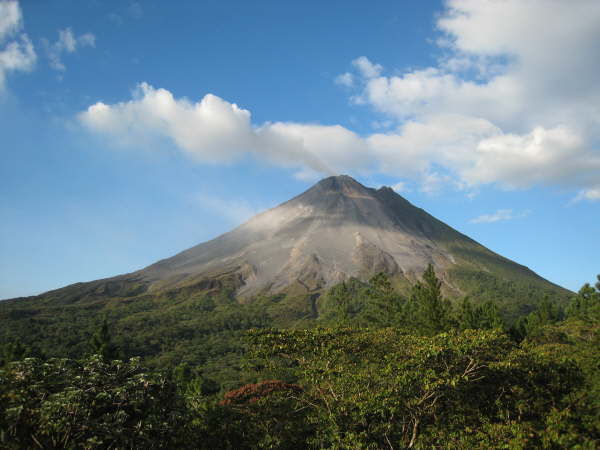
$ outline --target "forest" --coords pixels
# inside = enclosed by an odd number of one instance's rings
[[[443,296],[441,282],[430,266],[421,280],[412,286],[408,295],[400,294],[386,274],[378,274],[367,282],[351,279],[332,288],[318,300],[319,320],[288,319],[294,315],[276,316],[283,310],[266,307],[283,302],[276,296],[238,305],[226,291],[172,301],[169,309],[156,298],[126,305],[102,315],[74,308],[55,318],[47,312],[35,314],[17,303],[2,313],[16,317],[3,332],[0,359],[0,444],[2,448],[119,448],[284,449],[317,448],[341,449],[498,448],[598,449],[600,443],[600,274],[596,285],[586,284],[567,301],[542,295],[535,308],[513,319],[495,301],[464,298],[452,302]],[[127,319],[137,307],[136,319]]]

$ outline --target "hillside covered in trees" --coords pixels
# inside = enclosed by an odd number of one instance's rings
[[[265,305],[278,303],[276,298],[264,298],[248,304],[237,304],[220,291],[196,300],[193,306],[207,312],[204,321],[194,318],[198,334],[185,336],[192,324],[186,323],[184,311],[191,311],[192,303],[176,303],[160,318],[115,334],[110,314],[99,323],[89,319],[86,339],[76,334],[59,345],[35,339],[34,329],[4,329],[0,378],[0,442],[4,448],[284,448],[597,448],[600,443],[600,278],[595,286],[586,284],[567,304],[546,296],[537,301],[537,309],[509,323],[497,303],[465,298],[453,304],[443,297],[440,283],[431,266],[406,296],[399,294],[385,274],[376,275],[368,282],[351,280],[335,286],[319,299],[319,320],[296,320],[283,325]],[[169,329],[173,340],[170,346],[164,335]],[[73,327],[83,317],[70,317]],[[69,328],[63,322],[56,335]]]

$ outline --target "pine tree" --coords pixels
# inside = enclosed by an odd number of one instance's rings
[[[389,278],[385,273],[378,273],[369,280],[368,287],[366,292],[367,302],[366,310],[364,314],[368,324],[376,324],[380,326],[401,326],[403,321],[403,306],[404,302],[402,298],[393,287]]]
[[[477,310],[473,308],[472,304],[468,297],[464,297],[462,301],[459,306],[458,317],[458,326],[460,330],[473,329],[477,329],[479,324],[478,318],[476,314]]]
[[[478,324],[477,328],[482,329],[504,329],[505,327],[503,319],[500,313],[498,308],[494,302],[489,301],[481,305],[478,309]]]
[[[422,280],[415,284],[412,291],[410,306],[414,325],[417,331],[426,335],[435,335],[447,329],[450,323],[450,319],[448,313],[450,309],[450,305],[448,301],[443,298],[441,291],[441,282],[435,274],[432,264],[429,264],[423,276]]]
[[[349,285],[351,283],[344,281],[341,283],[332,287],[328,293],[328,297],[327,300],[330,305],[331,309],[330,315],[336,318],[338,322],[346,324],[353,317],[352,310],[352,299],[353,293]]]
[[[92,337],[90,344],[92,353],[101,355],[103,358],[111,360],[119,358],[119,349],[117,345],[112,342],[111,333],[110,335],[107,318],[105,318],[100,326]]]
[[[491,301],[488,301],[481,305],[474,307],[468,298],[464,298],[459,307],[458,316],[458,326],[460,330],[473,329],[504,329],[505,325],[499,310],[495,303]]]

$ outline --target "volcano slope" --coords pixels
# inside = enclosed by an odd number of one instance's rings
[[[201,339],[206,349],[218,333],[270,325],[287,326],[319,320],[319,297],[331,287],[348,279],[366,280],[380,271],[388,274],[399,291],[407,293],[410,285],[420,278],[428,264],[432,264],[448,298],[457,299],[467,295],[475,302],[494,300],[509,319],[528,313],[544,295],[560,300],[570,296],[570,292],[542,278],[529,269],[493,252],[416,207],[388,187],[377,189],[367,188],[349,176],[342,175],[323,179],[304,193],[276,207],[259,214],[234,230],[135,272],[106,279],[72,285],[36,296],[0,302],[0,319],[4,325],[0,337],[5,341],[16,335],[29,344],[41,344],[43,349],[60,348],[66,356],[75,356],[86,351],[85,343],[100,317],[108,317],[126,347],[136,354],[161,355],[165,347],[182,349]],[[164,331],[160,336],[155,333],[159,328]]]

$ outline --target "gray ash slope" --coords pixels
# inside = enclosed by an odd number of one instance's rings
[[[510,280],[527,281],[533,285],[562,289],[543,279],[527,268],[494,253],[413,205],[388,187],[377,189],[367,188],[349,176],[343,175],[324,179],[302,194],[274,208],[260,214],[232,231],[134,273],[135,278],[149,284],[151,290],[172,288],[227,273],[236,275],[239,282],[238,295],[248,296],[261,292],[279,293],[295,283],[310,291],[326,288],[350,277],[366,279],[379,271],[411,281],[418,279],[429,263],[433,264],[449,292],[464,294],[468,287],[461,287],[458,277],[469,278],[469,273],[489,274]]]
[[[134,274],[162,289],[184,283],[191,278],[196,279],[198,274],[238,273],[243,284],[238,292],[243,295],[265,290],[276,292],[297,281],[310,289],[328,286],[350,277],[365,278],[377,272],[411,275],[421,273],[430,262],[441,269],[453,264],[453,255],[436,243],[444,225],[413,206],[389,188],[376,190],[365,187],[350,177],[344,175],[324,179],[304,193],[276,207],[258,215],[234,230],[155,264]]]
[[[416,207],[388,187],[377,189],[367,188],[349,176],[342,175],[324,179],[302,194],[276,207],[259,214],[234,230],[135,272],[107,279],[73,285],[38,296],[45,302],[73,303],[102,298],[119,298],[168,292],[192,292],[217,290],[227,283],[241,300],[260,294],[323,292],[327,288],[351,277],[366,280],[375,273],[386,272],[402,286],[418,279],[429,263],[433,264],[438,275],[443,280],[445,292],[453,298],[468,294],[480,299],[494,299],[506,304],[516,297],[520,298],[518,310],[530,308],[542,294],[568,296],[570,292],[540,277],[529,269],[493,252]]]

